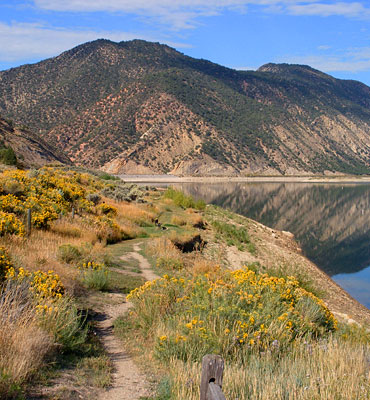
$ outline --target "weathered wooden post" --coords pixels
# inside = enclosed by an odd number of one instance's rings
[[[202,364],[202,370],[200,390],[200,400],[226,400],[221,388],[222,388],[222,384],[224,367],[224,361],[221,356],[217,355],[210,354],[203,357]]]
[[[76,208],[72,207],[72,219],[74,219],[75,213],[75,209]]]
[[[26,231],[28,237],[31,233],[31,209],[27,209],[26,220]]]

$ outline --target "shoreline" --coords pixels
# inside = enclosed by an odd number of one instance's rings
[[[327,177],[317,176],[291,176],[287,177],[281,176],[266,176],[244,177],[199,177],[187,176],[181,177],[173,175],[117,175],[122,181],[133,183],[206,183],[210,184],[223,183],[317,183],[340,184],[357,184],[361,183],[368,184],[370,183],[370,176],[364,176],[360,177],[354,176]]]

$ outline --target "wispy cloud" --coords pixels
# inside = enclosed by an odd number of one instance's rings
[[[3,47],[0,53],[0,61],[10,63],[16,61],[36,59],[53,56],[84,42],[94,40],[100,38],[105,38],[114,41],[130,40],[139,38],[158,42],[158,38],[148,36],[138,33],[112,31],[76,30],[68,30],[64,28],[53,27],[45,25],[33,23],[20,23],[6,24],[0,22],[0,43],[7,43]],[[185,44],[161,41],[175,47],[189,47]]]
[[[104,0],[33,0],[36,7],[46,10],[76,12],[109,12],[114,13],[121,12],[154,18],[164,24],[168,25],[177,30],[192,28],[196,26],[196,19],[200,17],[216,15],[226,9],[241,13],[246,13],[249,6],[259,7],[264,13],[280,13],[301,16],[319,16],[324,17],[337,15],[350,18],[357,17],[370,17],[370,9],[361,2],[334,2],[330,0],[218,0]]]
[[[328,45],[321,45],[317,47],[317,49],[323,51],[328,50],[332,47]]]
[[[320,55],[294,56],[283,57],[275,61],[280,62],[285,62],[297,64],[304,64],[309,65],[321,71],[330,73],[335,72],[343,72],[356,73],[370,70],[370,47],[365,47],[361,48],[354,48],[345,50],[342,54],[330,54],[326,56]]]
[[[362,4],[358,2],[338,2],[336,3],[331,3],[297,4],[292,5],[287,8],[289,12],[294,15],[317,16],[327,17],[328,16],[360,17],[370,17],[370,8],[367,8]]]

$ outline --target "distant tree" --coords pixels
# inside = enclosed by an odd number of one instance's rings
[[[13,149],[9,146],[10,147],[6,147],[0,150],[0,160],[3,164],[10,165],[16,165],[17,163],[17,158],[15,153]]]

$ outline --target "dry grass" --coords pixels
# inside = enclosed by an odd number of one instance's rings
[[[120,219],[118,216],[117,221],[120,228],[124,234],[124,238],[127,239],[133,239],[138,237],[142,237],[146,235],[146,233],[144,229],[138,226],[134,223],[126,219],[121,217]]]
[[[190,208],[185,211],[185,213],[189,215],[190,222],[193,226],[196,225],[204,224],[204,221],[202,217],[197,210],[195,210],[191,208]]]
[[[35,310],[31,303],[27,298],[28,292],[28,285],[8,285],[1,294],[0,301],[0,398],[6,398],[11,396],[11,388],[20,385],[29,379],[40,367],[44,365],[44,358],[52,349],[53,343],[50,337],[37,326],[37,322]]]
[[[147,250],[150,255],[156,257],[160,255],[161,257],[168,258],[181,258],[181,253],[175,246],[170,239],[169,239],[165,237],[159,237],[161,238],[156,238],[151,241],[147,245]]]
[[[96,228],[89,225],[80,218],[77,218],[72,222],[68,219],[56,221],[52,224],[50,230],[33,230],[31,236],[27,238],[21,238],[14,236],[0,237],[0,245],[7,248],[17,266],[21,266],[31,271],[41,270],[44,271],[53,270],[58,274],[67,290],[73,293],[78,284],[76,280],[77,274],[77,270],[72,266],[68,266],[57,259],[58,248],[62,245],[67,243],[80,248],[84,249],[85,256],[95,259],[101,257],[104,251],[103,246],[97,239]],[[83,236],[78,236],[70,233],[79,231],[83,232]]]
[[[193,227],[197,227],[202,228],[205,224],[203,219],[201,215],[192,209],[187,209],[184,214],[181,215],[177,214],[173,215],[171,219],[171,223],[175,225],[181,226],[185,226],[186,224],[189,228]]]
[[[118,213],[118,221],[122,218],[127,221],[128,220],[140,226],[152,226],[153,222],[157,215],[156,209],[152,207],[145,204],[139,205],[134,204],[125,202],[116,203],[118,202],[109,202],[117,209]]]
[[[171,219],[171,224],[179,226],[183,226],[187,224],[189,221],[183,217],[178,215],[173,215]]]
[[[213,275],[217,274],[220,270],[220,266],[219,265],[215,265],[215,263],[210,260],[206,259],[202,257],[197,257],[194,261],[192,269],[192,273],[194,276],[208,274]]]
[[[327,343],[311,344],[300,343],[295,350],[279,361],[269,353],[252,356],[248,368],[235,365],[225,365],[223,388],[226,398],[230,399],[279,400],[331,400],[366,399],[370,398],[369,364],[370,350],[368,346],[360,346],[341,341],[330,339]],[[185,363],[175,360],[171,362],[170,369],[173,374],[173,398],[194,400],[199,399],[200,365],[195,363]]]
[[[54,221],[50,229],[50,231],[55,233],[60,236],[63,236],[67,238],[79,238],[83,236],[82,230],[70,221],[63,219],[59,219],[61,220]]]

